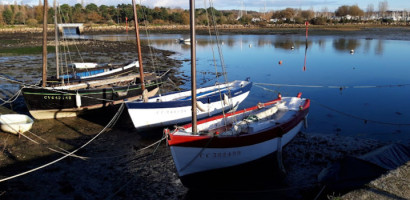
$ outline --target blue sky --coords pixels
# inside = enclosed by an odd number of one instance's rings
[[[264,7],[268,10],[280,10],[288,7],[295,8],[308,9],[312,8],[317,11],[320,11],[327,7],[329,11],[333,11],[343,5],[353,5],[357,4],[364,12],[368,6],[372,3],[376,12],[380,1],[368,0],[295,0],[213,0],[214,7],[219,10],[226,9],[240,9],[242,1],[244,6],[248,10],[263,11]],[[160,6],[174,8],[188,8],[189,2],[188,0],[136,0],[137,4],[141,4],[152,8],[156,6]],[[104,4],[105,5],[115,5],[123,3],[127,4],[131,4],[133,0],[57,0],[61,4],[59,5],[67,3],[71,5],[78,3],[84,2],[84,4],[94,3],[98,5]],[[389,10],[404,10],[410,11],[410,0],[387,0],[389,6]],[[20,5],[21,1],[25,4],[34,5],[38,4],[39,0],[17,0]],[[204,7],[204,0],[200,0],[196,0],[196,7]],[[12,4],[15,0],[0,0],[4,4]],[[54,0],[48,0],[51,6]],[[209,7],[209,0],[205,0],[207,3],[207,7]]]

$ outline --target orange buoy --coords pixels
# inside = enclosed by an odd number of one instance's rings
[[[282,61],[279,61],[280,66],[282,63]]]

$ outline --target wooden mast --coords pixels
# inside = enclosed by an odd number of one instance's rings
[[[197,110],[196,106],[197,102],[196,95],[196,48],[195,27],[195,0],[190,0],[190,25],[191,53],[191,85],[192,105],[192,131],[195,135],[197,132]]]
[[[143,70],[142,57],[140,40],[139,33],[138,18],[137,13],[135,0],[132,0],[134,16],[134,21],[136,37],[137,48],[138,54],[139,68],[141,87],[142,91],[146,90],[145,89],[144,78],[143,74]]]
[[[55,46],[56,62],[56,78],[59,79],[59,74],[60,70],[59,67],[59,45],[58,34],[57,19],[57,0],[54,0],[54,14],[55,30]]]
[[[47,0],[44,0],[43,11],[43,60],[42,79],[42,87],[44,87],[46,86],[47,78],[47,16],[48,4]]]

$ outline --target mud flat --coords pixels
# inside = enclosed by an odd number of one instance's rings
[[[109,110],[82,117],[53,120],[36,120],[31,131],[20,137],[0,132],[0,180],[34,169],[40,168],[30,173],[0,182],[0,199],[76,199],[225,199],[241,199],[258,198],[271,199],[275,197],[285,199],[314,199],[321,189],[316,177],[322,169],[344,157],[364,154],[386,144],[379,141],[340,136],[300,133],[284,149],[283,159],[287,174],[283,185],[277,188],[262,189],[258,191],[221,191],[214,193],[207,191],[192,191],[184,187],[178,178],[170,152],[162,139],[162,130],[154,130],[147,132],[136,132],[132,127],[127,111],[123,110],[115,126],[108,128],[106,132],[101,132],[119,110],[117,106]],[[110,62],[120,62],[136,58],[135,47],[132,43],[120,42],[89,41],[77,45],[85,61]],[[35,83],[41,73],[41,55],[31,55],[2,57],[0,68],[4,74],[9,73],[29,83]],[[405,192],[409,169],[407,164],[402,170],[389,172],[397,179],[384,178],[387,182],[377,183],[380,189],[387,190],[391,187],[397,187],[397,190],[390,190],[394,195],[403,198],[409,198]],[[41,41],[37,35],[17,36],[0,34],[0,41],[10,40],[8,43],[0,42],[1,48],[11,48],[38,45]],[[172,52],[156,50],[158,62],[163,68],[178,67],[181,62],[167,58]],[[24,104],[21,100],[14,103],[13,109],[18,112],[24,112]],[[362,194],[355,191],[346,195],[346,198],[358,199]],[[77,150],[74,156],[59,160],[68,153]],[[147,56],[145,61],[149,67],[151,58]],[[147,52],[149,47],[144,47],[142,52]],[[8,112],[3,107],[0,112]],[[335,198],[341,195],[335,193]],[[144,148],[152,144],[151,148]]]
[[[410,161],[404,165],[395,170],[391,171],[388,173],[375,180],[374,180],[367,184],[365,188],[353,191],[341,196],[341,199],[351,200],[380,199],[378,200],[391,199],[410,199]]]

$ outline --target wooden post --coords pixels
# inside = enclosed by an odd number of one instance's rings
[[[59,64],[59,39],[58,41],[59,36],[58,32],[57,10],[57,6],[56,4],[57,0],[54,0],[54,14],[55,30],[55,41],[56,45],[55,46],[56,62],[56,78],[59,79],[59,71],[60,73]]]
[[[142,56],[141,49],[140,38],[139,33],[138,18],[137,13],[135,0],[132,0],[133,6],[134,16],[134,20],[135,28],[137,48],[138,53],[139,69],[140,76],[141,88],[143,92],[145,89],[144,79],[143,72]]]
[[[43,13],[43,60],[42,79],[42,87],[44,87],[46,86],[47,78],[47,17],[48,5],[48,1],[46,0],[44,0]]]
[[[191,85],[192,105],[192,131],[195,135],[197,132],[197,110],[196,106],[197,102],[196,95],[196,47],[195,26],[195,2],[194,0],[190,0],[190,24],[191,54]]]

